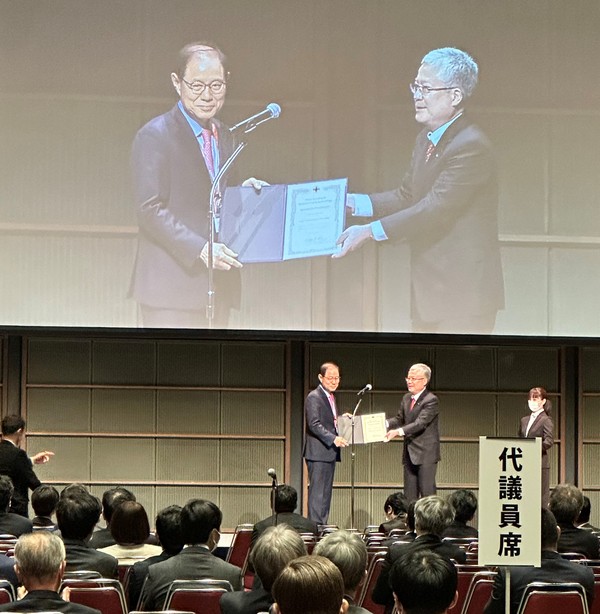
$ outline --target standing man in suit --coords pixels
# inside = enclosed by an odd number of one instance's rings
[[[234,144],[229,128],[216,118],[225,101],[228,75],[225,56],[219,48],[211,44],[199,42],[186,45],[180,50],[177,69],[171,73],[171,80],[179,99],[178,103],[168,112],[153,119],[140,129],[135,138],[132,150],[132,165],[139,232],[137,253],[130,290],[132,296],[140,304],[144,327],[203,327],[207,325],[206,310],[208,283],[209,196],[212,183],[221,166],[233,152]],[[216,240],[213,251],[213,266],[215,270],[215,326],[226,327],[230,308],[236,302],[240,284],[238,270],[242,266],[233,251]],[[252,178],[243,183],[259,189],[264,183]]]
[[[410,502],[422,497],[436,494],[436,478],[437,464],[440,459],[440,441],[438,425],[438,398],[426,388],[431,376],[431,370],[426,364],[418,363],[411,366],[406,377],[408,393],[403,397],[398,415],[387,422],[388,430],[385,441],[389,441],[397,436],[404,438],[403,458],[404,476],[404,493]]]
[[[454,47],[432,50],[424,56],[415,80],[410,86],[415,108],[415,119],[424,128],[418,136],[413,152],[411,165],[398,190],[369,195],[350,195],[348,203],[356,215],[377,217],[376,222],[348,227],[337,241],[343,248],[333,257],[341,257],[372,239],[378,241],[405,241],[411,250],[411,318],[414,332],[452,332],[489,334],[493,331],[498,310],[504,307],[504,287],[499,249],[497,216],[498,194],[496,165],[489,141],[476,125],[471,122],[465,111],[466,101],[477,85],[478,66],[470,55]]]
[[[318,377],[320,383],[318,387],[310,392],[306,399],[304,408],[305,416],[305,435],[303,455],[306,461],[309,479],[308,502],[308,517],[318,524],[326,524],[329,516],[334,476],[336,463],[341,460],[340,448],[348,446],[348,442],[338,434],[337,421],[338,412],[334,394],[339,385],[340,379],[339,367],[330,361],[321,365]]]

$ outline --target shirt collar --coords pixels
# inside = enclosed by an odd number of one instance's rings
[[[426,388],[424,388],[424,389],[417,393],[413,395],[411,395],[412,397],[415,401],[416,402],[421,395],[425,392]]]
[[[462,110],[460,113],[450,120],[435,130],[428,133],[427,136],[428,138],[434,146],[437,146],[442,137],[445,132],[450,126],[453,123],[460,117],[463,115]]]
[[[181,101],[176,104],[192,129],[197,138],[199,137],[204,129],[202,125],[200,124],[187,113]]]

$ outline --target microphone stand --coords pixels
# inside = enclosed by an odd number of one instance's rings
[[[355,456],[355,418],[359,407],[363,399],[364,394],[361,394],[353,411],[351,419],[351,445],[350,443],[351,451],[351,528],[355,530]]]
[[[276,476],[272,478],[271,492],[270,495],[271,503],[271,507],[272,515],[275,516],[275,500],[278,483],[277,482],[277,478]],[[277,524],[277,518],[275,518],[275,524]]]

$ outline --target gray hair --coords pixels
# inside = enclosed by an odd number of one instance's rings
[[[433,495],[422,498],[415,503],[415,527],[418,533],[428,533],[440,536],[443,532],[452,522],[454,518],[454,513],[453,509],[448,502],[438,496]]]
[[[340,571],[344,580],[345,588],[348,592],[356,589],[364,577],[367,564],[367,550],[365,542],[356,534],[343,530],[339,530],[331,533],[318,542],[313,553],[324,557],[333,562]]]
[[[411,366],[409,370],[417,370],[423,373],[428,383],[430,381],[432,372],[430,367],[427,365],[423,363],[416,363]]]
[[[65,548],[62,540],[53,533],[48,531],[38,531],[22,535],[17,541],[14,554],[15,562],[24,578],[35,578],[41,580],[50,578],[57,574],[63,561],[66,557]]]
[[[474,59],[467,53],[459,49],[450,47],[446,47],[429,51],[422,59],[422,64],[426,64],[433,67],[438,77],[448,86],[456,86],[461,90],[465,98],[469,97],[473,92],[477,84],[478,78],[478,66]]]

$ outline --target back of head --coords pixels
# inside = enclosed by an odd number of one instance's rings
[[[402,491],[398,491],[388,496],[384,504],[384,512],[387,512],[389,508],[394,514],[396,516],[407,513],[409,503],[408,500]]]
[[[583,498],[583,505],[579,514],[577,521],[580,525],[581,524],[589,522],[591,513],[591,503],[590,498],[584,495]]]
[[[144,543],[150,534],[150,528],[147,514],[143,506],[139,503],[135,501],[123,501],[114,511],[110,525],[110,531],[117,544],[124,545],[139,545]]]
[[[255,543],[251,552],[251,561],[255,571],[261,581],[263,587],[266,591],[271,591],[274,581],[289,562],[307,554],[306,545],[298,533],[292,528],[284,523],[265,530]]]
[[[364,578],[367,564],[367,548],[364,542],[357,534],[342,530],[338,530],[327,535],[317,543],[314,553],[324,557],[333,562],[340,571],[343,578],[346,591],[354,591]]]
[[[49,590],[57,590],[55,583],[62,564],[65,559],[65,548],[61,539],[53,533],[48,531],[35,531],[37,532],[22,535],[16,543],[14,559],[21,580],[27,589],[30,582],[41,583],[48,583]]]
[[[117,487],[106,490],[103,494],[102,501],[102,514],[106,522],[110,524],[113,515],[116,508],[121,503],[125,501],[136,501],[135,495],[127,489],[123,487]]]
[[[31,498],[32,507],[36,515],[50,517],[54,512],[59,499],[59,494],[57,490],[54,486],[42,484],[33,491]]]
[[[81,540],[86,539],[92,532],[100,517],[101,509],[101,505],[99,499],[87,492],[82,492],[74,496],[64,496],[59,500],[56,511],[57,522],[63,538]]]
[[[177,505],[172,505],[160,511],[157,515],[155,523],[157,536],[163,549],[170,554],[176,554],[182,550],[184,543],[181,528],[181,507]]]
[[[80,483],[71,483],[63,488],[60,493],[59,498],[60,499],[68,497],[76,497],[82,495],[89,494],[89,489],[84,485]]]
[[[576,522],[583,505],[583,495],[579,488],[571,484],[559,484],[553,490],[550,495],[549,504],[549,509],[554,515],[558,524],[571,524]]]
[[[410,501],[407,511],[406,522],[407,526],[410,530],[414,532],[415,528],[415,507],[416,501]]]
[[[1,425],[2,435],[10,436],[16,433],[19,429],[24,429],[26,424],[24,420],[21,416],[15,415],[6,415],[2,420]]]
[[[192,499],[186,503],[181,512],[181,524],[182,536],[185,544],[206,544],[212,531],[215,529],[219,532],[222,520],[222,514],[217,505],[207,500],[199,499]]]
[[[458,581],[455,567],[450,560],[432,551],[424,549],[406,553],[400,556],[394,563],[390,571],[389,582],[399,605],[401,604],[406,614],[438,614],[446,611],[453,602],[456,594]]]
[[[294,512],[297,506],[297,492],[295,488],[286,484],[282,484],[277,487],[275,493],[275,513]]]
[[[473,519],[473,517],[477,509],[477,500],[472,491],[464,489],[459,489],[451,494],[448,499],[448,502],[454,510],[454,514],[455,520],[465,523]]]
[[[440,536],[443,532],[451,523],[454,517],[454,513],[451,507],[445,500],[438,496],[434,495],[421,498],[415,504],[415,528],[417,533],[421,534],[425,533]]]
[[[9,508],[10,504],[14,491],[13,483],[10,477],[4,475],[0,475],[0,512],[7,512]]]
[[[542,550],[556,550],[559,537],[559,532],[556,519],[552,512],[546,508],[541,508],[541,546]]]
[[[344,594],[344,586],[341,574],[337,567],[329,560],[317,555],[308,555],[293,560],[284,568],[277,578],[272,588],[272,594],[277,605],[277,611],[281,614],[339,614]]]

